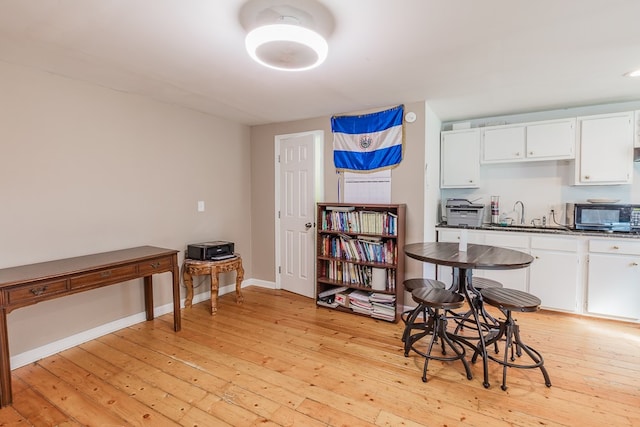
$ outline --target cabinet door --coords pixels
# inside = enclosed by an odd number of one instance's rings
[[[479,185],[479,178],[480,172],[479,168],[480,134],[479,129],[468,129],[470,130],[458,131],[442,132],[441,139],[441,188],[477,188]]]
[[[576,184],[580,185],[599,184],[628,184],[632,183],[633,161],[633,112],[592,116],[578,118],[579,128],[579,156],[576,161]]]
[[[507,288],[517,289],[526,292],[528,288],[528,279],[529,267],[525,268],[508,270],[474,270],[473,274],[480,277],[484,277],[499,281]],[[529,238],[527,234],[523,233],[518,233],[499,232],[495,233],[486,233],[484,244],[509,249],[515,250],[529,254]]]
[[[537,159],[541,160],[550,159],[571,159],[575,157],[575,119],[561,121],[545,122],[537,124],[531,124],[526,126],[526,155],[527,159]]]
[[[640,147],[640,110],[636,110],[638,111],[635,111],[635,119],[634,124],[635,122],[634,129],[635,127],[634,136],[634,147]]]
[[[587,311],[596,314],[635,319],[640,319],[640,256],[634,255],[623,255],[589,254],[588,279]]]
[[[482,150],[482,163],[495,163],[506,162],[523,159],[525,154],[525,125],[519,126],[508,126],[485,129],[483,133]]]
[[[557,309],[568,311],[578,311],[578,295],[580,272],[580,258],[578,254],[578,239],[565,237],[532,236],[531,241],[531,255],[535,258],[530,267],[529,291],[541,299],[543,308]]]
[[[459,243],[461,231],[460,229],[438,229],[437,240],[439,242],[454,242]],[[452,282],[453,271],[452,267],[437,265],[437,279],[445,283],[447,287],[451,286]],[[468,244],[484,244],[484,233],[471,231],[467,230],[467,238]]]

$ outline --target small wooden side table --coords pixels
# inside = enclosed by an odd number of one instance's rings
[[[193,276],[204,275],[210,275],[211,291],[211,314],[216,315],[217,309],[219,286],[219,280],[218,275],[225,272],[236,271],[236,303],[240,304],[244,301],[241,292],[241,286],[244,275],[241,256],[237,255],[233,258],[217,261],[208,261],[189,259],[185,259],[183,265],[183,280],[187,291],[185,301],[185,308],[192,306],[193,294]]]

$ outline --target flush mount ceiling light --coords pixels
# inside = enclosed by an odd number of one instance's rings
[[[299,25],[296,17],[281,17],[280,23],[261,26],[249,32],[246,37],[245,44],[248,53],[254,60],[263,65],[270,68],[287,71],[301,71],[310,69],[318,66],[326,59],[328,52],[328,45],[326,41],[321,35],[314,31]]]
[[[245,40],[245,47],[250,57],[260,64],[273,69],[287,71],[302,71],[311,69],[323,63],[328,54],[328,44],[326,40],[332,32],[334,23],[332,15],[325,7],[316,0],[249,0],[240,8],[239,19],[247,34]]]
[[[624,74],[625,76],[630,77],[640,77],[640,69],[635,69],[637,70],[631,71],[629,72]]]

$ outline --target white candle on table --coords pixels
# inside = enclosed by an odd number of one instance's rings
[[[459,243],[459,251],[464,252],[468,251],[467,250],[468,234],[466,229],[462,229],[460,232]]]

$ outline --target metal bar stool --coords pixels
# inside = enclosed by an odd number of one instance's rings
[[[493,288],[503,288],[502,283],[492,279],[480,277],[473,277],[471,280],[471,287],[477,292],[472,302],[475,306],[476,311],[484,320],[485,324],[498,327],[499,322],[488,313],[484,308],[481,302],[478,298],[482,289]],[[454,315],[457,325],[455,331],[458,335],[465,326],[473,330],[477,330],[476,322],[473,318],[473,311],[470,309],[462,315]]]
[[[450,310],[462,308],[465,300],[463,295],[444,289],[429,287],[416,288],[412,293],[412,297],[414,301],[427,310],[432,327],[431,340],[425,353],[416,349],[413,344],[425,335],[425,332],[407,336],[405,343],[405,349],[407,345],[412,349],[425,358],[422,379],[424,383],[428,380],[426,376],[429,360],[452,361],[459,360],[463,363],[466,373],[468,379],[472,379],[472,375],[468,363],[465,358],[465,349],[456,336],[452,333],[447,331],[447,319],[446,312]],[[432,354],[433,347],[437,339],[441,339],[442,351],[442,356]],[[450,356],[446,355],[446,346],[452,349],[455,354]]]
[[[483,356],[503,365],[503,372],[502,391],[507,389],[506,382],[507,368],[533,369],[538,367],[543,375],[547,388],[551,386],[550,378],[545,367],[543,358],[539,352],[523,343],[519,330],[519,326],[512,317],[512,311],[525,312],[534,312],[538,310],[541,303],[539,298],[531,294],[519,290],[504,288],[485,288],[480,291],[484,302],[499,309],[505,316],[505,320],[500,320],[498,333],[486,341],[485,352]],[[486,353],[486,346],[502,339],[504,336],[505,342],[504,358],[501,360]],[[533,363],[520,362],[516,363],[516,355],[521,358],[523,349]],[[473,356],[472,362],[476,360],[478,353]]]
[[[429,322],[430,317],[427,312],[427,308],[418,304],[417,306],[402,313],[401,318],[405,324],[405,328],[402,337],[402,342],[405,343],[405,356],[408,356],[410,348],[410,344],[408,345],[407,337],[411,335],[412,331],[416,329],[422,330],[426,334],[430,332],[432,326]],[[412,278],[413,279],[408,279],[403,282],[404,288],[407,292],[412,293],[415,289],[422,288],[433,288],[444,289],[446,285],[442,282],[434,279]],[[417,320],[421,314],[423,320],[421,322]]]

